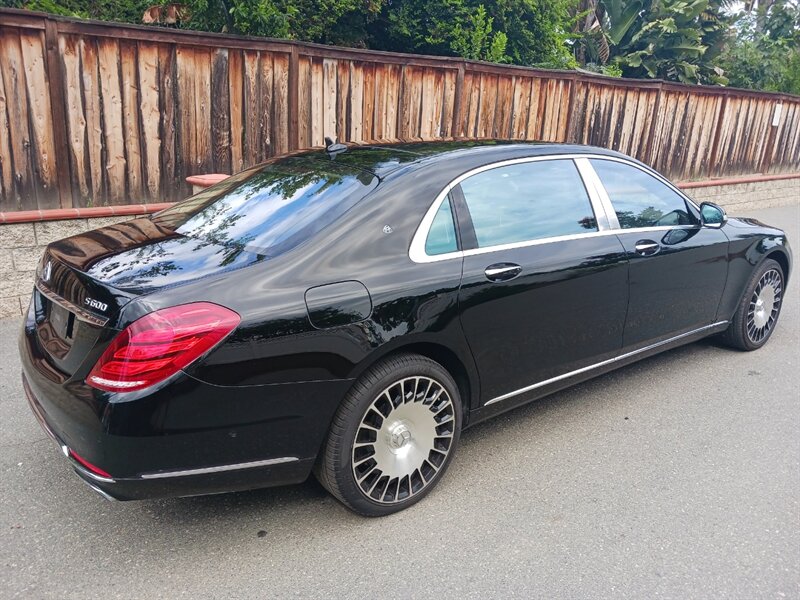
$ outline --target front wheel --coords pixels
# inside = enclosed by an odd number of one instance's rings
[[[314,470],[316,477],[325,488],[351,510],[366,516],[382,516],[403,510],[423,498],[443,476],[458,443],[462,421],[462,407],[457,386],[448,372],[439,364],[423,356],[404,354],[386,359],[370,369],[355,383],[335,415],[329,434]]]
[[[756,270],[749,282],[739,306],[728,328],[722,335],[722,339],[729,345],[735,348],[747,351],[758,349],[766,343],[774,330],[779,316],[783,298],[785,282],[783,270],[777,262],[768,258]]]

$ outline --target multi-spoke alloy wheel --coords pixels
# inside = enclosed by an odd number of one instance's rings
[[[404,378],[394,383],[381,392],[366,412],[356,433],[352,451],[352,464],[353,474],[362,492],[374,501],[388,504],[400,502],[421,491],[433,480],[446,459],[451,447],[454,431],[454,411],[452,399],[442,384],[432,378],[419,376]]]
[[[761,277],[751,297],[747,317],[747,333],[750,340],[754,343],[758,344],[770,333],[776,321],[782,300],[783,284],[781,273],[773,268],[765,272]]]
[[[733,347],[744,350],[754,350],[764,345],[775,329],[780,313],[784,291],[785,282],[783,269],[779,263],[771,259],[766,259],[755,271],[750,280],[735,314],[728,328],[722,335],[723,340]]]
[[[314,471],[321,484],[352,510],[368,516],[386,515],[404,509],[424,497],[442,477],[457,446],[462,422],[462,406],[457,385],[448,371],[438,363],[426,357],[413,354],[402,354],[385,359],[365,372],[357,381],[337,411]]]

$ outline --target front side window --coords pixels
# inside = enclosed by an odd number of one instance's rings
[[[592,158],[590,161],[607,192],[621,227],[625,229],[644,227],[687,225],[695,224],[695,220],[689,211],[685,199],[656,178],[637,168],[620,162]]]
[[[476,174],[462,181],[460,185],[473,222],[478,244],[480,248],[574,234],[593,232],[598,230],[591,203],[581,178],[573,161],[564,159],[520,163],[496,168]]]

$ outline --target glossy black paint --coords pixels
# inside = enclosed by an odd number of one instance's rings
[[[698,227],[643,233],[623,233],[617,236],[624,247],[629,264],[630,297],[625,325],[624,348],[631,349],[695,329],[714,322],[727,277],[727,266],[728,239],[722,229]],[[635,251],[635,246],[642,241],[659,243],[659,252],[649,256],[643,256]]]
[[[788,245],[783,232],[752,221],[731,218],[723,227],[598,236],[419,264],[409,259],[409,244],[430,203],[454,178],[477,167],[508,159],[559,154],[622,155],[584,146],[454,142],[354,148],[330,158],[321,151],[308,153],[309,162],[334,160],[381,180],[369,195],[314,237],[278,256],[268,257],[246,249],[180,235],[157,215],[101,229],[51,244],[42,265],[52,262],[50,279],[42,285],[108,323],[104,326],[77,320],[68,340],[58,319],[50,320],[49,300],[36,291],[19,343],[24,374],[37,409],[59,440],[113,476],[117,483],[91,482],[112,496],[126,498],[190,494],[295,482],[306,478],[341,399],[358,376],[383,356],[402,350],[422,353],[445,365],[460,386],[467,425],[626,363],[724,329],[717,326],[609,365],[486,406],[499,395],[731,317],[752,269],[769,255],[790,267]],[[168,381],[138,393],[108,393],[82,383],[116,332],[153,310],[197,301],[215,302],[239,313],[242,323],[219,347]],[[290,463],[211,475],[143,480],[142,474],[251,462],[285,457],[298,459]],[[456,188],[452,196],[462,248],[475,247],[475,234],[464,226],[466,208]],[[488,265],[508,262],[523,266],[519,277],[490,283],[483,272]],[[660,244],[654,256],[638,256],[633,246],[645,237]],[[87,306],[87,297],[109,305],[104,313]]]
[[[525,247],[465,257],[461,292],[459,297],[461,320],[480,374],[482,397],[488,400],[536,382],[604,360],[619,352],[623,344],[623,328],[628,301],[628,264],[622,247],[616,236],[602,236]],[[493,262],[507,262],[522,265],[522,273],[511,281],[495,283],[487,280],[483,270]],[[525,360],[525,369],[520,368],[520,360]]]

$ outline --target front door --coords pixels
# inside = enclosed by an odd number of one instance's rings
[[[694,210],[680,194],[652,175],[634,166],[611,160],[593,158],[590,162],[602,183],[620,227],[619,237],[630,263],[630,297],[624,336],[624,348],[628,351],[710,325],[714,321],[727,278],[728,258],[728,238],[720,229],[702,227]]]

